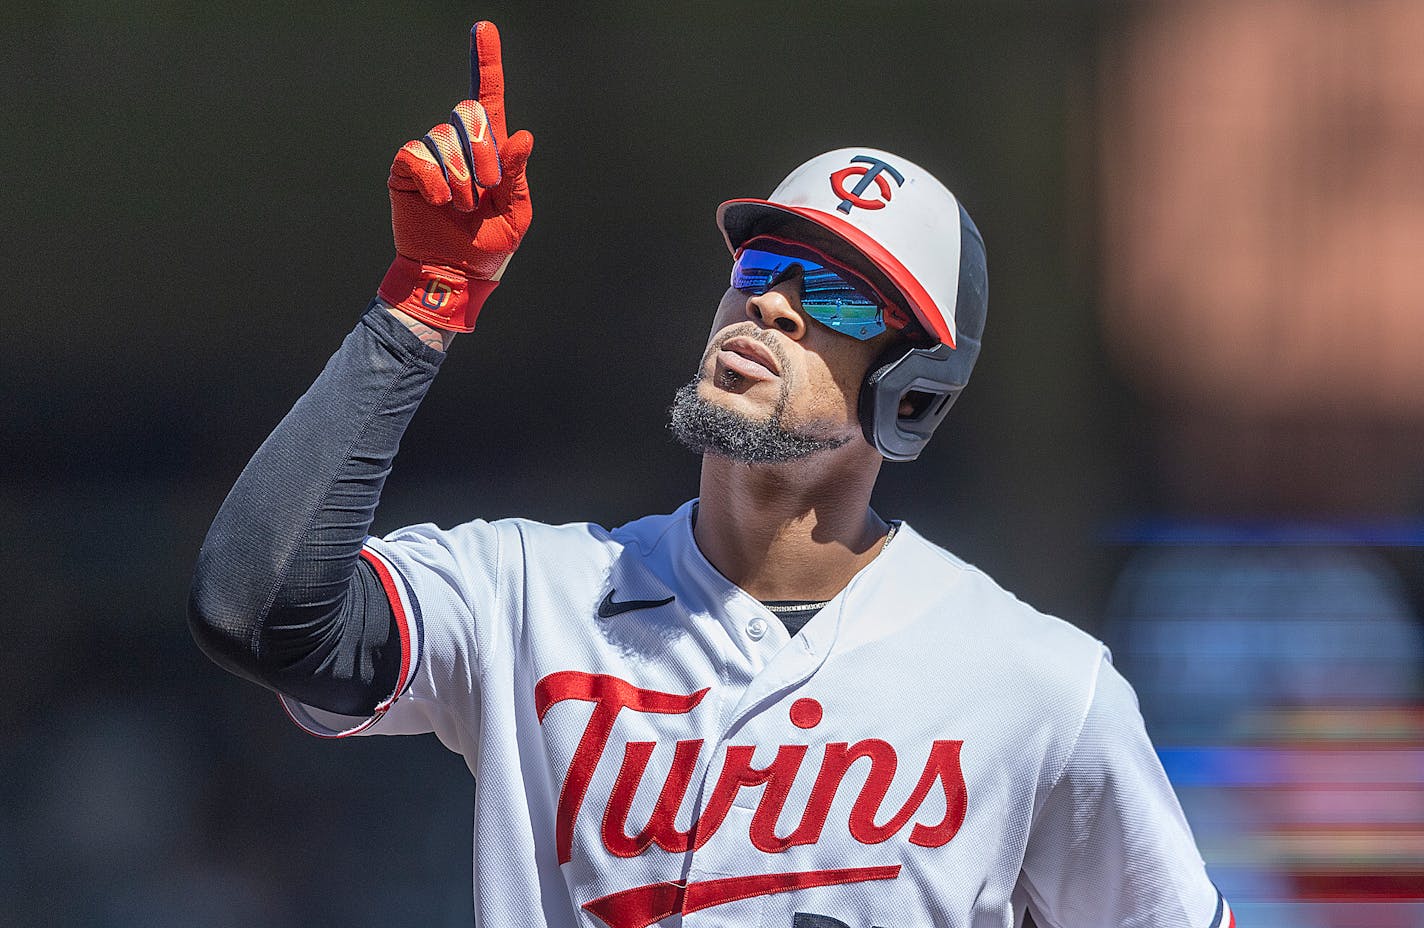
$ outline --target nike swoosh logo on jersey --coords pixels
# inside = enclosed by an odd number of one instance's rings
[[[636,610],[660,607],[672,603],[675,599],[675,595],[661,600],[642,600],[638,599],[615,602],[612,598],[617,589],[610,589],[598,606],[597,614],[600,618],[607,619],[625,612]]]
[[[584,903],[582,907],[612,928],[648,928],[656,922],[675,914],[685,915],[731,902],[808,888],[897,879],[901,868],[897,865],[783,873],[760,874],[689,883],[665,882],[631,888]]]

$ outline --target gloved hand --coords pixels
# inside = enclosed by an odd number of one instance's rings
[[[481,20],[471,30],[471,97],[454,108],[449,121],[433,128],[423,139],[407,142],[395,156],[388,182],[397,257],[378,289],[385,302],[434,327],[453,332],[471,332],[483,302],[496,285],[529,226],[533,214],[525,170],[534,140],[528,130],[506,136],[500,38],[493,23]]]

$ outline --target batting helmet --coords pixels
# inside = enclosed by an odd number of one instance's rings
[[[987,307],[987,270],[983,239],[966,211],[952,193],[923,168],[887,152],[865,148],[846,148],[818,155],[791,172],[767,199],[732,199],[718,206],[717,222],[732,253],[760,233],[781,236],[844,259],[882,293],[901,302],[929,336],[931,344],[921,347],[901,340],[872,365],[860,395],[860,416],[866,439],[889,461],[915,460],[967,382],[979,351]],[[899,413],[903,401],[909,400],[909,415]]]

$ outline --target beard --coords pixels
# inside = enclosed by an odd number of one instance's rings
[[[702,378],[700,374],[676,392],[670,411],[669,428],[680,442],[696,454],[710,454],[745,464],[776,464],[800,460],[820,451],[844,447],[851,439],[847,437],[828,438],[784,427],[781,421],[788,398],[788,388],[783,384],[781,394],[769,418],[759,421],[716,405],[702,397],[698,389]]]

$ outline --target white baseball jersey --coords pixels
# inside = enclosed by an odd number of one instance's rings
[[[1211,881],[1145,732],[1134,695],[1097,640],[1020,602],[979,572],[903,525],[882,552],[793,639],[765,607],[718,573],[693,542],[690,502],[671,515],[650,516],[611,531],[589,524],[554,526],[526,521],[472,522],[447,531],[421,524],[369,542],[363,554],[381,574],[401,628],[404,655],[398,692],[369,719],[351,719],[283,700],[298,724],[319,735],[432,733],[465,759],[476,780],[474,897],[477,922],[486,926],[850,928],[1008,928],[1021,924],[1026,906],[1042,928],[1224,928],[1235,923]]]

